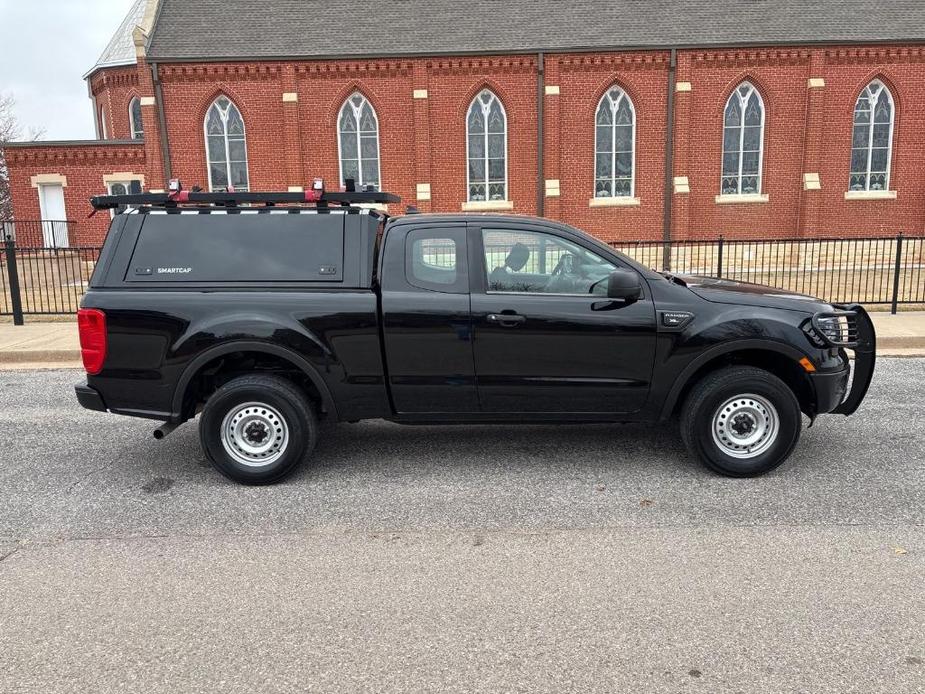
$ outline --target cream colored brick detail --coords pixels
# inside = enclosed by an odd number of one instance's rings
[[[283,92],[282,95],[282,101],[285,103],[289,103],[298,102],[298,93],[294,92]]]
[[[546,197],[560,197],[560,179],[545,179],[545,193]]]
[[[769,194],[730,194],[722,195],[715,196],[715,202],[718,204],[748,204],[765,203],[769,202]]]
[[[146,57],[146,47],[148,35],[140,26],[136,26],[132,32],[133,45],[134,45],[136,57],[141,58]]]
[[[825,82],[824,78],[809,78],[807,83],[809,88],[825,88]]]
[[[427,89],[413,89],[413,99],[427,99],[429,95]]]
[[[145,180],[145,175],[129,172],[115,172],[103,176],[103,184],[108,185],[111,183],[120,183],[135,180],[140,181],[142,188],[144,188]]]
[[[821,181],[818,173],[803,173],[803,190],[821,190]]]
[[[416,183],[416,199],[419,201],[429,201],[431,198],[431,187],[429,183]]]
[[[288,186],[288,192],[304,192],[304,188],[301,186],[296,185],[294,186]]]
[[[593,208],[600,207],[637,207],[641,205],[641,200],[637,197],[632,197],[620,196],[618,197],[597,197],[589,199],[589,207]]]
[[[560,87],[557,85],[545,85],[544,90],[544,94],[548,96],[559,95],[560,93]]]
[[[58,184],[65,188],[68,185],[66,176],[55,173],[48,173],[46,174],[38,174],[31,177],[31,184],[33,188],[37,188],[39,185],[50,184]]]
[[[844,200],[891,200],[897,198],[897,191],[893,190],[876,190],[872,191],[846,191],[844,194]]]
[[[383,213],[388,213],[388,207],[386,204],[372,203],[361,203],[352,205],[352,206],[367,210],[371,210]]]
[[[690,193],[689,180],[687,176],[678,176],[673,178],[674,188],[674,194],[686,194]]]
[[[164,189],[153,189],[148,191],[149,193],[156,194],[162,194],[166,192]]]
[[[692,92],[692,83],[688,81],[680,81],[676,83],[675,90],[677,92]]]
[[[464,211],[506,211],[513,210],[513,203],[508,200],[491,200],[489,201],[472,201],[462,203],[461,208]]]
[[[154,96],[144,96],[140,98],[140,106],[152,106],[156,105],[156,100]]]

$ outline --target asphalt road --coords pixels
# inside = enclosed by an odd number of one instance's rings
[[[380,422],[340,426],[327,433],[312,464],[278,487],[238,487],[211,470],[200,453],[195,425],[186,424],[160,443],[152,440],[152,423],[81,411],[71,395],[76,371],[0,372],[0,692],[536,691],[541,692],[924,692],[925,679],[925,359],[881,360],[868,401],[854,418],[821,417],[786,465],[762,479],[732,480],[716,477],[687,459],[674,429],[636,426],[405,428]]]

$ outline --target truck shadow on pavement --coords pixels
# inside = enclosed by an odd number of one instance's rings
[[[313,455],[280,485],[339,477],[343,481],[372,474],[415,478],[451,471],[456,474],[509,473],[528,473],[549,476],[618,472],[622,475],[666,475],[696,479],[717,477],[687,456],[674,421],[661,425],[644,424],[405,426],[383,421],[369,421],[356,424],[341,424],[324,427]],[[161,476],[175,474],[185,477],[193,475],[203,482],[229,483],[212,469],[199,445],[196,420],[185,424],[164,440],[139,442],[135,450],[149,461],[149,474]]]

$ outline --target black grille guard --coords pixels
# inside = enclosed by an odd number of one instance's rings
[[[875,366],[876,356],[876,336],[874,326],[866,310],[858,304],[836,306],[836,308],[854,312],[856,316],[857,328],[857,345],[853,347],[855,355],[851,388],[848,394],[840,405],[833,410],[833,414],[851,415],[857,410],[864,398],[871,382]]]

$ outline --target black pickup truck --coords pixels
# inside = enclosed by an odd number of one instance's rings
[[[78,316],[87,383],[76,386],[77,400],[88,409],[160,420],[157,439],[200,413],[200,438],[206,455],[224,475],[247,484],[269,483],[282,478],[311,453],[323,422],[352,422],[376,417],[402,423],[666,422],[679,414],[681,434],[690,454],[720,474],[743,477],[764,473],[783,463],[797,443],[804,420],[825,413],[853,414],[866,394],[874,368],[876,335],[863,307],[831,305],[817,299],[759,285],[652,271],[579,230],[558,222],[517,215],[410,214],[391,218],[372,207],[398,199],[382,192],[328,193],[312,190],[305,193],[175,193],[98,197],[91,201],[98,210],[134,206],[115,216]],[[855,352],[853,368],[845,350]]]

